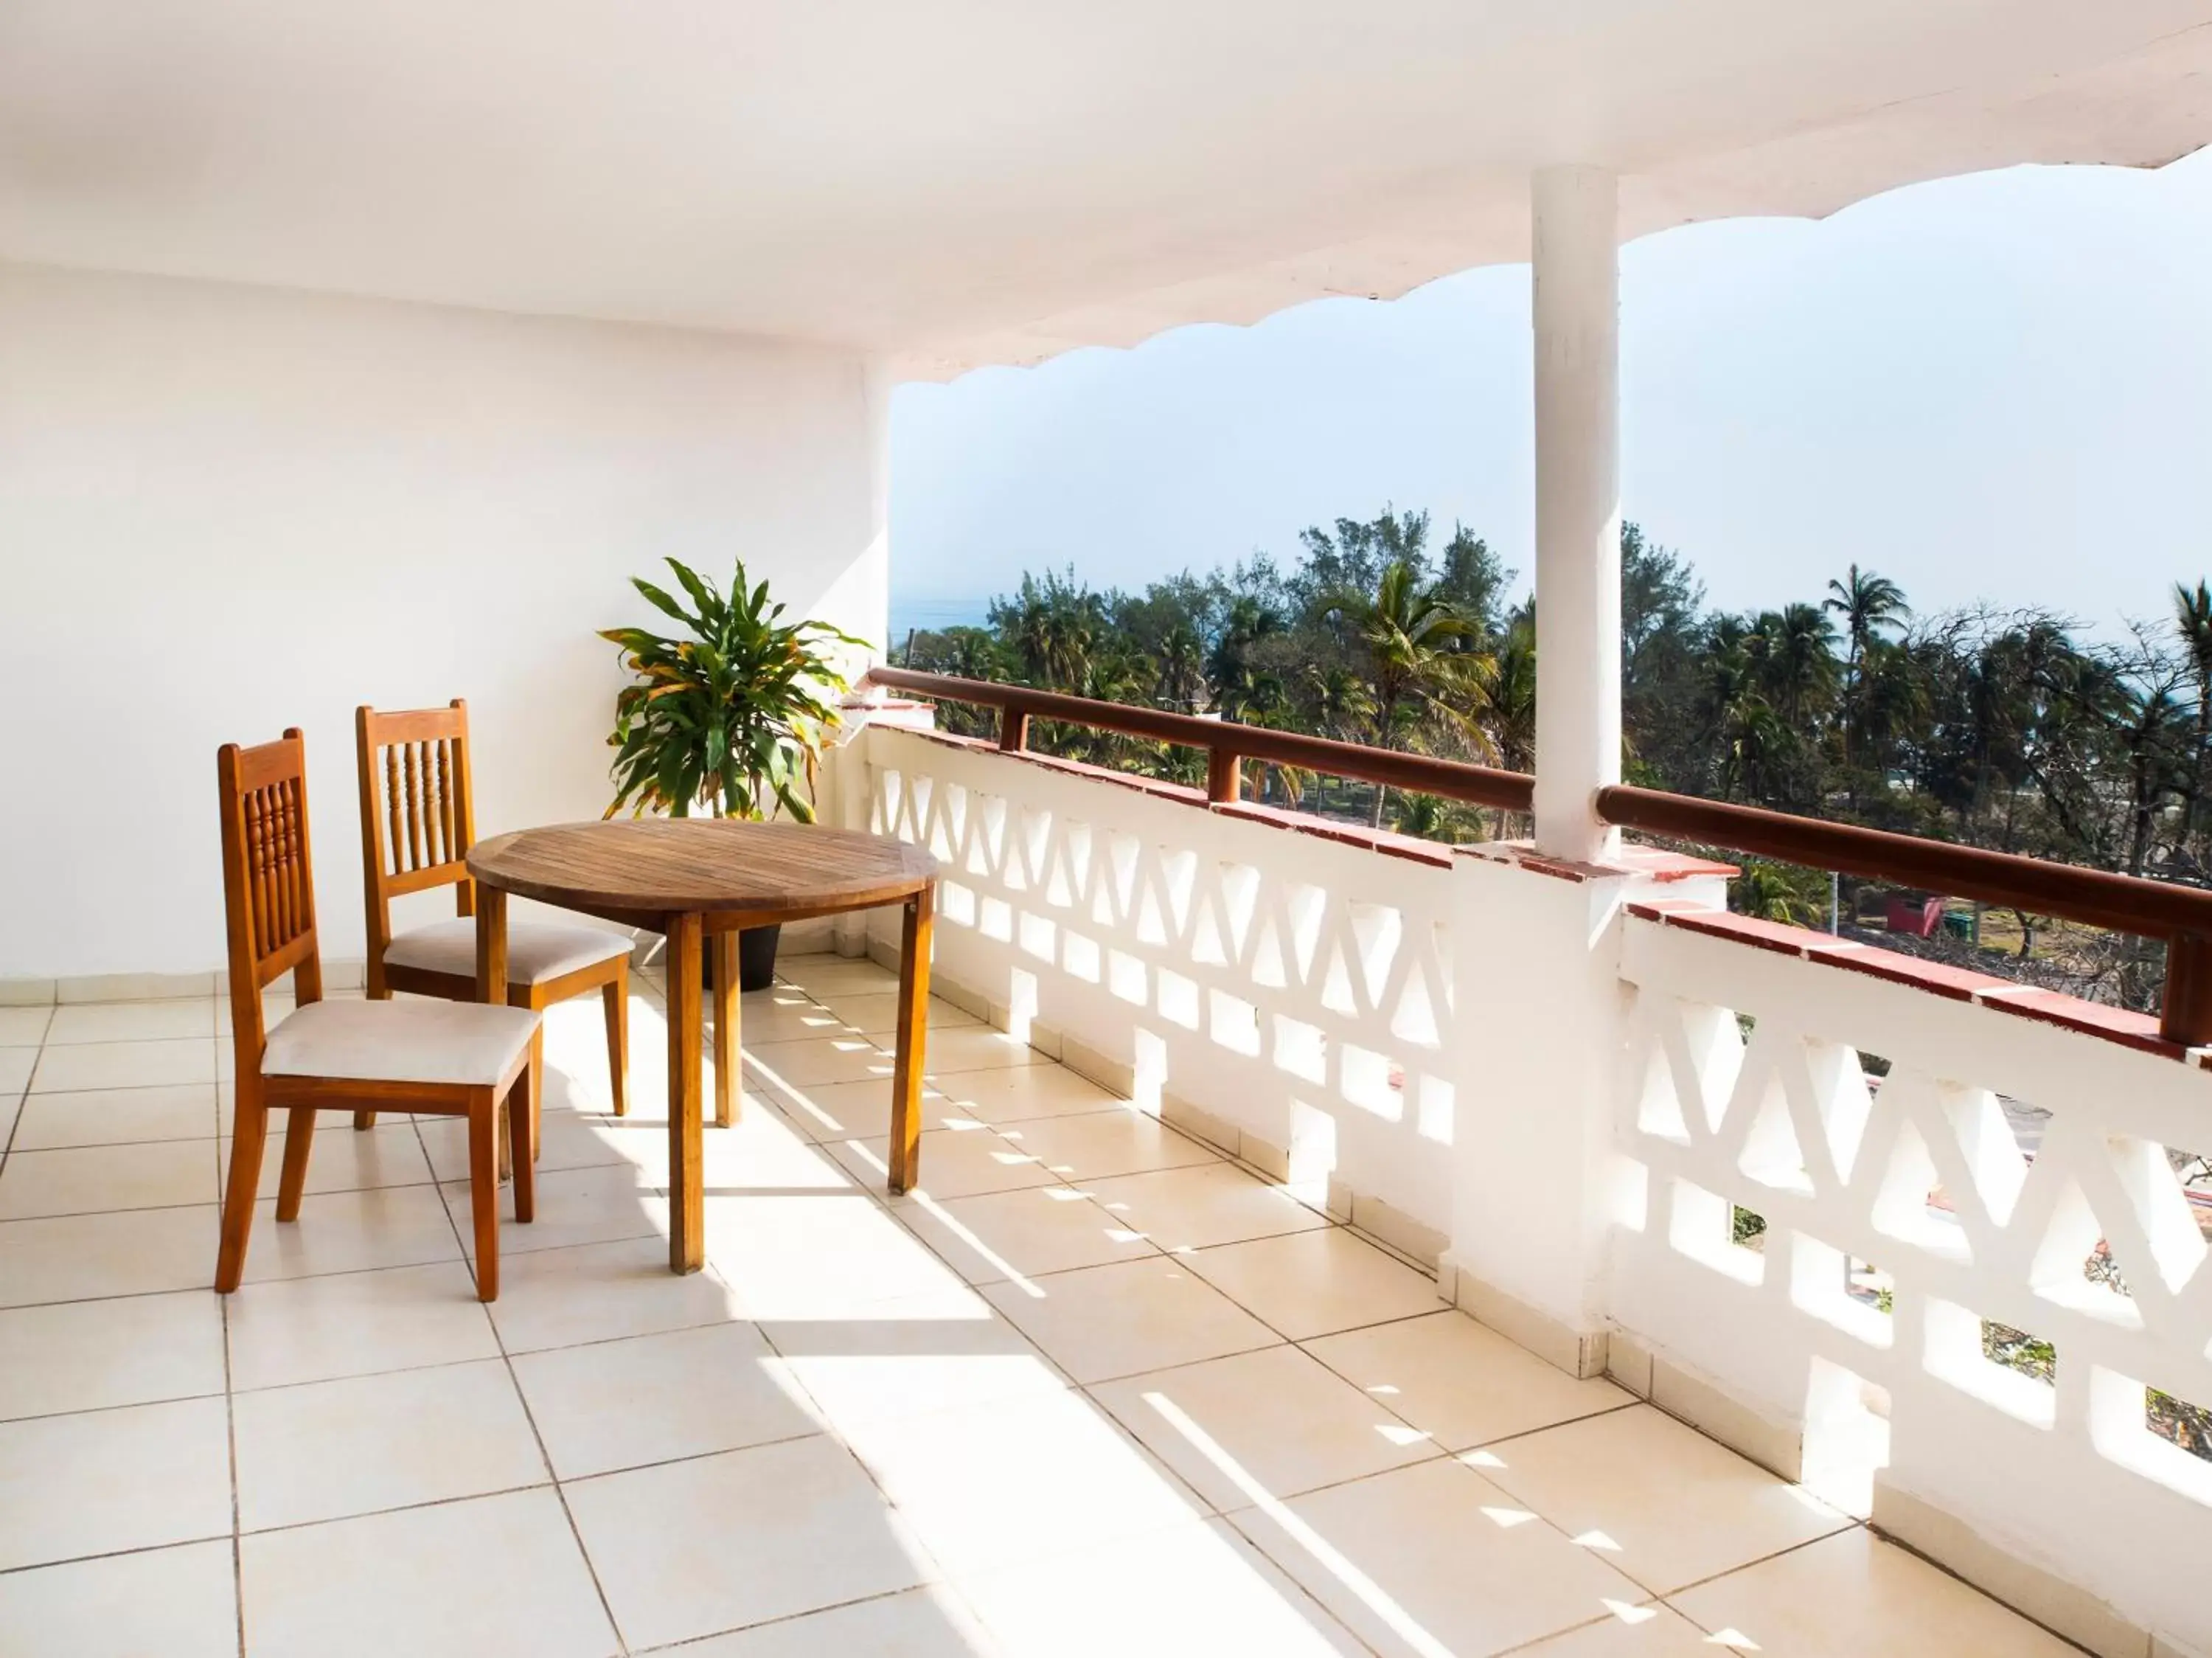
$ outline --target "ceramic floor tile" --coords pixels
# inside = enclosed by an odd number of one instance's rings
[[[0,1047],[0,1094],[9,1096],[12,1106],[14,1097],[22,1093],[29,1083],[42,1050],[27,1047]]]
[[[18,1567],[223,1536],[231,1530],[228,1419],[224,1399],[217,1397],[0,1423],[0,1573]]]
[[[971,1291],[956,1298],[941,1295],[879,1303],[863,1319],[763,1322],[761,1331],[776,1349],[779,1363],[833,1430],[844,1434],[876,1422],[937,1413],[961,1406],[1021,1399],[1066,1388],[1068,1381],[1037,1349]]]
[[[436,1189],[428,1185],[315,1194],[304,1199],[297,1222],[278,1223],[273,1199],[257,1202],[244,1271],[245,1283],[458,1259],[461,1250]]]
[[[707,1255],[748,1319],[864,1319],[881,1302],[953,1291],[965,1298],[965,1287],[957,1273],[866,1194],[848,1188],[842,1192],[708,1199],[706,1220]]]
[[[889,1048],[896,1034],[902,1000],[895,988],[880,993],[825,997],[821,1006],[848,1026]],[[933,996],[929,1000],[927,1027],[930,1032],[981,1027],[983,1021],[942,998]]]
[[[1588,1625],[1515,1650],[1513,1658],[1725,1658],[1742,1649],[1716,1646],[1703,1630],[1660,1603],[1635,1606],[1622,1602]]]
[[[1709,1630],[1745,1637],[1733,1651],[1787,1654],[1791,1658],[1853,1658],[1878,1653],[1884,1658],[1947,1658],[1971,1653],[1976,1658],[2078,1658],[2077,1650],[1950,1576],[1857,1527],[1670,1597],[1681,1612]]]
[[[86,1148],[12,1153],[0,1169],[0,1222],[212,1203],[218,1198],[213,1143],[206,1141],[166,1141]]]
[[[848,1451],[830,1439],[817,1436],[569,1483],[564,1489],[574,1521],[623,1637],[633,1649],[659,1645],[793,1615],[916,1586],[933,1576],[917,1556],[908,1532]]]
[[[306,1384],[238,1394],[233,1405],[240,1526],[246,1532],[320,1521],[547,1483],[551,1478],[505,1361],[495,1360]]]
[[[1368,1649],[1228,1524],[1216,1520],[1146,1534],[962,1580],[960,1587],[1008,1658],[1219,1658],[1226,1655],[1263,1654],[1268,1658],[1318,1658],[1330,1654],[1367,1658]]]
[[[981,1293],[1036,1345],[1079,1382],[1088,1384],[1275,1344],[1280,1338],[1193,1274],[1177,1259],[1133,1261],[1062,1273],[1026,1287],[1010,1283],[986,1287]]]
[[[223,1393],[226,1385],[222,1313],[215,1298],[203,1290],[131,1297],[0,1310],[0,1420],[94,1410]]]
[[[562,1169],[606,1166],[630,1160],[633,1153],[646,1161],[665,1158],[665,1118],[657,1104],[651,1119],[599,1117],[568,1110],[548,1108],[541,1116],[538,1167],[541,1173]],[[470,1174],[466,1119],[431,1118],[416,1125],[438,1181],[468,1180]]]
[[[217,1044],[211,1034],[202,1039],[97,1043],[45,1047],[31,1082],[31,1092],[43,1093],[215,1082],[217,1075]]]
[[[746,1051],[747,1063],[771,1082],[788,1088],[807,1088],[817,1085],[890,1078],[894,1070],[891,1053],[856,1035],[779,1042]]]
[[[1789,1484],[1674,1418],[1641,1404],[1493,1445],[1478,1454],[1486,1477],[1572,1534],[1598,1536],[1607,1560],[1656,1594],[1663,1594],[1844,1527],[1851,1522],[1798,1487]]]
[[[1326,1228],[1330,1221],[1278,1187],[1269,1186],[1228,1163],[1216,1161],[1194,1166],[1168,1168],[1111,1179],[1085,1180],[1083,1185],[1094,1200],[1128,1227],[1146,1234],[1163,1250],[1188,1250]]]
[[[230,1540],[227,1539],[80,1561],[0,1576],[0,1658],[43,1658],[46,1655],[67,1655],[67,1658],[235,1658],[239,1647],[234,1561]]]
[[[12,1146],[18,1152],[152,1141],[213,1138],[218,1132],[216,1092],[211,1082],[33,1095],[25,1101]]]
[[[921,1137],[919,1191],[941,1200],[1054,1183],[1058,1178],[1034,1155],[980,1124],[963,1122],[940,1129],[926,1129]],[[834,1143],[830,1154],[861,1186],[881,1191],[887,1178],[888,1138]]]
[[[1218,1509],[1234,1509],[1254,1500],[1193,1438],[1194,1427],[1272,1496],[1285,1497],[1443,1454],[1434,1443],[1296,1347],[1276,1347],[1103,1384],[1092,1389],[1093,1395],[1168,1466]]]
[[[706,1639],[677,1649],[681,1658],[996,1658],[1000,1650],[954,1593],[939,1586],[927,1586]]]
[[[52,1005],[15,1006],[0,1005],[0,1048],[21,1047],[35,1049],[43,1040],[55,1009]]]
[[[212,1280],[217,1238],[216,1207],[207,1207],[131,1210],[52,1219],[0,1222],[0,1305],[14,1306],[209,1287]]]
[[[678,1277],[669,1271],[667,1245],[658,1238],[523,1253],[501,1263],[501,1295],[490,1307],[491,1316],[507,1351],[518,1353],[730,1321],[741,1316],[733,1292],[712,1270]]]
[[[779,963],[778,978],[819,1000],[830,996],[847,997],[896,991],[898,975],[865,958],[846,958],[827,954],[782,959]]]
[[[842,1037],[860,1033],[855,1027],[828,1007],[795,991],[781,991],[751,1002],[742,1001],[739,1011],[740,1042],[746,1048],[797,1040]],[[714,1023],[711,1004],[707,1010],[705,1022],[710,1030]]]
[[[1290,1500],[1239,1509],[1229,1517],[1274,1562],[1381,1655],[1449,1652],[1457,1658],[1485,1658],[1607,1615],[1610,1603],[1633,1605],[1646,1597],[1592,1551],[1578,1546],[1470,1469],[1447,1457]]]
[[[933,1078],[933,1086],[963,1114],[993,1125],[1022,1122],[1040,1118],[1090,1112],[1127,1105],[1121,1096],[1061,1065],[1048,1064],[964,1071]]]
[[[309,1194],[431,1183],[433,1175],[413,1125],[404,1119],[381,1118],[374,1131],[356,1133],[349,1123],[332,1120],[342,1113],[323,1113],[313,1139],[304,1191]],[[256,1190],[260,1198],[273,1200],[279,1188],[289,1127],[272,1121]],[[233,1142],[225,1138],[221,1146],[222,1179],[227,1189]]]
[[[1202,1165],[1218,1161],[1218,1155],[1125,1104],[1092,1113],[1066,1115],[1008,1125],[998,1131],[1020,1149],[1041,1159],[1057,1177],[1083,1183],[1162,1168]]]
[[[515,1375],[557,1477],[568,1479],[805,1436],[821,1429],[761,1337],[750,1325],[726,1324],[520,1356],[514,1362]]]
[[[210,999],[72,1004],[58,1008],[44,1039],[51,1045],[212,1037],[228,1033],[228,1020],[217,1018],[222,1004]]]
[[[1073,1188],[1055,1185],[945,1200],[915,1195],[891,1201],[892,1213],[972,1283],[981,1284],[1158,1255],[1151,1243]]]
[[[466,1266],[455,1259],[430,1265],[268,1282],[228,1298],[227,1308],[232,1387],[242,1391],[495,1357],[500,1351],[489,1319]]]
[[[620,1649],[558,1496],[544,1488],[245,1537],[239,1546],[247,1658],[479,1658],[487,1654],[529,1654],[531,1658],[609,1658]]]
[[[1455,1451],[1633,1404],[1633,1396],[1603,1379],[1577,1380],[1455,1309],[1307,1341],[1307,1350],[1410,1423],[1433,1434],[1444,1448]]]
[[[770,1093],[793,1123],[811,1139],[823,1142],[848,1139],[882,1140],[889,1137],[891,1118],[891,1091],[887,1078],[860,1082],[817,1085]],[[925,1088],[921,1100],[925,1131],[972,1120],[935,1088]]]
[[[1339,1227],[1203,1250],[1180,1258],[1210,1283],[1284,1335],[1297,1340],[1440,1310],[1443,1304],[1433,1279],[1407,1266]]]
[[[667,1237],[667,1200],[641,1181],[640,1172],[627,1163],[598,1167],[539,1172],[537,1179],[535,1220],[526,1224],[514,1219],[511,1186],[498,1191],[499,1246],[501,1260],[534,1251],[641,1237]],[[468,1182],[455,1182],[440,1188],[468,1258],[474,1259],[472,1188]]]
[[[926,1416],[859,1424],[846,1429],[846,1438],[931,1557],[955,1577],[1099,1545],[1115,1539],[1185,1526],[1206,1513],[1203,1505],[1081,1392],[1060,1390]]]
[[[1048,1057],[1005,1032],[981,1025],[929,1031],[924,1058],[925,1076],[944,1087],[941,1078],[965,1071],[1054,1064]]]

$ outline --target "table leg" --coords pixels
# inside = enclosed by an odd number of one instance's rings
[[[923,1071],[925,1068],[933,893],[926,886],[907,903],[902,923],[900,991],[892,1104],[889,1187],[893,1194],[908,1191],[918,1179]]]
[[[506,1005],[507,998],[508,947],[507,920],[507,893],[480,881],[476,885],[477,1001],[491,1005]],[[512,1174],[510,1141],[500,1136],[495,1150],[499,1179],[505,1179]]]
[[[715,1123],[718,1127],[731,1128],[738,1116],[741,1094],[741,1068],[738,931],[726,930],[712,936],[714,1007]]]
[[[667,1017],[671,1271],[681,1274],[698,1271],[703,1264],[702,1115],[702,921],[696,913],[667,917],[665,966]]]

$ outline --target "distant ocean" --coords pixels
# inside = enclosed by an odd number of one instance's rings
[[[955,626],[983,625],[990,602],[988,598],[927,597],[904,597],[894,595],[890,614],[891,643],[902,647],[911,631],[939,631]]]

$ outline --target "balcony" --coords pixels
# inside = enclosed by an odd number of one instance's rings
[[[2205,0],[1854,6],[1346,7],[888,6],[306,8],[27,0],[0,21],[0,557],[11,802],[0,835],[0,1655],[2211,1655],[2212,1484],[2191,1443],[2212,1402],[2212,1281],[2199,1202],[2212,1134],[2212,895],[2156,888],[2112,923],[2179,943],[2164,1020],[2134,1017],[1727,916],[1724,867],[1620,846],[1619,829],[1672,807],[1620,787],[1620,245],[1692,221],[1835,210],[1911,182],[2029,162],[2154,168],[2212,141]],[[319,869],[318,948],[358,995],[367,937],[343,765],[356,708],[471,704],[482,834],[598,815],[619,667],[599,641],[656,554],[747,558],[781,603],[852,635],[856,679],[887,645],[890,387],[1526,259],[1532,274],[1532,496],[1539,637],[1535,777],[1470,779],[1533,822],[1533,843],[1448,850],[1240,801],[1233,759],[1187,790],[933,732],[922,710],[869,704],[819,779],[826,819],[927,844],[945,863],[921,1189],[890,1198],[883,917],[787,936],[783,983],[745,1011],[742,1120],[706,1133],[705,1271],[667,1272],[664,1000],[637,977],[632,1115],[611,1113],[595,1009],[554,1010],[537,1221],[503,1229],[504,1292],[475,1300],[458,1131],[429,1119],[316,1131],[300,1222],[263,1216],[240,1291],[210,1294],[230,1101],[214,752],[297,726],[314,759]],[[2119,900],[2045,869],[2072,914]]]
[[[1080,1051],[1032,1020],[1027,1045],[951,1001],[937,1004],[923,1190],[883,1200],[890,975],[872,962],[798,955],[776,990],[747,999],[747,1096],[738,1127],[709,1131],[708,1270],[688,1279],[666,1273],[658,995],[648,979],[634,995],[635,1112],[608,1116],[596,1009],[556,1009],[538,1222],[507,1230],[504,1292],[488,1309],[470,1294],[465,1154],[448,1121],[321,1129],[301,1223],[263,1223],[246,1288],[226,1302],[207,1294],[223,1126],[219,1003],[205,997],[0,1012],[11,1089],[29,1075],[0,1182],[0,1625],[28,1652],[227,1653],[249,1653],[631,1652],[824,1653],[1528,1653],[2061,1654],[2064,1643],[1872,1532],[1850,1511],[1698,1433],[1648,1366],[1580,1381],[1449,1306],[1404,1215],[1427,1214],[1420,1191],[1395,1185],[1378,1232],[1344,1219],[1342,1185],[1281,1168],[1256,1127],[1236,1156],[1221,1143],[1240,1095],[1208,1095],[1217,1116],[1158,1115],[1051,1057]],[[1413,1111],[1400,1141],[1363,1105],[1343,1113],[1351,1175],[1449,1156],[1449,1118]],[[1795,1330],[1782,1306],[1735,1326],[1753,1351]],[[897,738],[876,758],[916,777],[927,740]],[[1013,788],[1032,768],[990,757],[983,772]],[[1347,850],[1391,880],[1401,862]],[[1263,844],[1316,850],[1261,827]]]

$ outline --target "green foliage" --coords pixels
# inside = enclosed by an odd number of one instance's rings
[[[2172,615],[2118,643],[2083,640],[2065,619],[2033,609],[1916,615],[1896,582],[1855,564],[1819,595],[1742,614],[1711,609],[1689,560],[1627,523],[1621,529],[1624,775],[1638,784],[2068,862],[2202,884],[2212,878],[2212,588],[2177,585]],[[1534,600],[1510,603],[1515,578],[1485,541],[1462,525],[1435,548],[1427,514],[1388,509],[1306,529],[1287,562],[1261,554],[1203,576],[1186,573],[1136,593],[1090,588],[1070,570],[1033,577],[992,607],[988,626],[915,636],[907,664],[1530,771],[1534,768],[1537,644]],[[1449,839],[1475,825],[1369,786],[1252,766],[1266,800]],[[1188,781],[1203,776],[1192,751],[1066,728],[1039,727],[1033,739],[1054,753]],[[1826,923],[1826,876],[1753,864],[1736,889],[1741,908],[1804,925]],[[2160,984],[2157,952],[2113,950],[2069,967],[2069,990],[2148,1006]],[[946,704],[940,716],[953,730],[988,733],[990,714]],[[2021,959],[2053,947],[2035,917],[2021,917]],[[1496,835],[1528,832],[1494,812],[1480,827]]]
[[[1740,859],[1741,874],[1730,886],[1729,905],[1736,912],[1791,926],[1814,928],[1826,926],[1830,893],[1829,878],[1826,873],[1755,858]]]
[[[638,678],[617,694],[611,772],[617,795],[605,812],[659,810],[685,817],[696,805],[721,816],[759,819],[781,809],[801,821],[811,821],[811,790],[823,735],[839,722],[831,698],[847,686],[824,646],[862,643],[820,622],[783,623],[784,605],[769,603],[766,582],[749,588],[743,562],[735,564],[728,594],[672,557],[666,560],[691,604],[689,609],[661,588],[640,577],[632,584],[647,601],[685,628],[687,637],[629,627],[604,630],[600,636],[620,646],[626,667]]]

